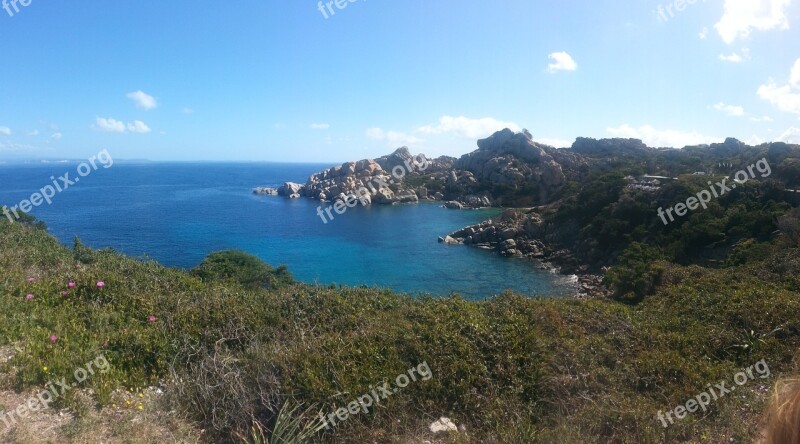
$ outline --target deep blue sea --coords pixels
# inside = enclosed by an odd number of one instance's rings
[[[446,210],[431,202],[417,205],[354,207],[325,225],[315,212],[320,203],[306,199],[290,200],[278,197],[252,195],[254,186],[277,186],[286,181],[305,182],[310,175],[331,165],[255,163],[140,163],[116,161],[110,168],[100,167],[53,198],[52,204],[35,207],[31,214],[46,222],[50,232],[70,247],[75,235],[92,248],[112,248],[127,255],[152,258],[168,266],[192,268],[211,252],[228,249],[246,250],[273,265],[286,264],[297,279],[310,283],[378,286],[412,294],[425,293],[437,296],[458,293],[468,299],[483,299],[510,289],[532,296],[548,296],[574,293],[564,277],[537,269],[535,263],[527,260],[502,258],[492,252],[463,246],[448,246],[437,243],[437,237],[497,215],[497,210],[463,211]],[[77,162],[0,165],[0,205],[13,206],[51,182],[50,178],[70,173],[70,179],[77,177]]]

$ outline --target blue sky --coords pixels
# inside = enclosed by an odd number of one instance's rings
[[[220,2],[177,0],[51,2],[31,0],[28,6],[5,0],[12,15],[0,8],[0,52],[5,74],[0,85],[0,158],[86,158],[106,148],[118,159],[338,162],[382,155],[402,145],[430,155],[459,155],[475,149],[476,140],[504,127],[529,128],[535,139],[558,146],[569,146],[576,137],[638,137],[655,146],[713,142],[732,136],[750,142],[778,140],[800,142],[800,0],[673,0],[560,2],[532,0],[466,1],[360,0],[329,8],[315,0],[287,0]]]

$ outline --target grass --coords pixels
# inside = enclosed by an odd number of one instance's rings
[[[111,364],[110,372],[93,375],[59,405],[77,409],[79,391],[93,394],[88,413],[109,408],[119,390],[159,387],[167,392],[162,411],[175,410],[204,430],[206,442],[237,442],[263,427],[265,441],[274,429],[313,424],[317,411],[331,412],[413,366],[427,361],[434,377],[411,384],[367,413],[353,416],[334,430],[314,436],[313,442],[419,442],[433,439],[426,426],[443,415],[467,430],[434,442],[553,443],[632,443],[752,441],[757,434],[767,392],[778,375],[796,373],[800,340],[798,251],[776,242],[765,259],[717,270],[663,264],[664,272],[656,293],[635,306],[604,300],[533,299],[508,293],[479,303],[457,297],[416,299],[382,290],[290,284],[277,289],[245,286],[231,280],[202,279],[190,273],[104,251],[64,247],[44,231],[27,225],[0,223],[0,308],[5,316],[0,328],[0,345],[15,346],[18,352],[3,368],[12,374],[11,385],[18,391],[40,389],[49,379],[67,377],[101,352]],[[655,413],[668,410],[762,359],[767,361],[773,377],[750,382],[734,395],[719,399],[706,414],[692,414],[665,430]],[[287,410],[289,402],[301,403],[304,408]]]

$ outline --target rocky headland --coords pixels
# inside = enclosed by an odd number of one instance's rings
[[[583,295],[605,295],[606,291],[601,278],[606,266],[613,265],[624,249],[605,246],[607,254],[597,255],[591,243],[581,239],[581,230],[610,197],[599,192],[625,177],[630,193],[656,193],[660,186],[637,188],[634,174],[673,177],[705,171],[717,171],[723,165],[743,164],[746,157],[766,150],[775,162],[784,181],[793,182],[791,172],[800,169],[789,156],[797,148],[778,142],[754,148],[730,137],[723,143],[684,147],[680,149],[648,147],[639,139],[606,139],[578,138],[570,148],[559,149],[536,142],[527,130],[516,132],[505,129],[477,142],[477,149],[458,158],[444,156],[430,160],[421,154],[414,156],[406,146],[379,158],[344,163],[313,175],[303,184],[287,182],[277,189],[257,189],[255,193],[293,198],[305,197],[325,202],[345,201],[352,194],[364,205],[381,204],[389,205],[425,201],[438,201],[446,208],[456,210],[490,207],[510,209],[497,218],[441,236],[440,242],[465,245],[494,250],[501,256],[530,258],[568,275],[576,275]],[[625,195],[620,208],[630,205],[633,195]],[[397,176],[398,168],[404,170],[402,176]],[[559,213],[558,220],[550,216]]]
[[[583,164],[581,157],[535,142],[528,131],[516,132],[505,129],[477,142],[478,149],[459,158],[444,156],[430,160],[422,154],[413,155],[407,147],[402,147],[390,154],[374,159],[365,159],[336,166],[312,175],[304,184],[288,182],[277,188],[257,188],[254,193],[264,195],[276,195],[291,199],[308,198],[325,202],[345,201],[350,194],[356,196],[363,205],[388,205],[440,200],[445,208],[457,210],[491,207],[517,206],[520,202],[532,205],[549,204],[568,180],[569,174]],[[506,210],[501,217],[457,231],[438,240],[451,244],[461,244],[495,250],[502,256],[531,258],[541,262],[541,268],[554,268],[565,274],[577,274],[581,283],[581,294],[597,294],[602,286],[567,250],[546,245],[541,232],[542,218],[533,210]],[[403,178],[396,176],[397,169],[403,169]]]

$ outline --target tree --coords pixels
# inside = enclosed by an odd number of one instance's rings
[[[192,270],[193,274],[199,277],[204,281],[223,280],[231,280],[249,288],[258,288],[275,289],[287,286],[294,281],[286,266],[280,266],[276,270],[255,256],[241,251],[230,250],[213,253],[206,257],[199,266]]]

